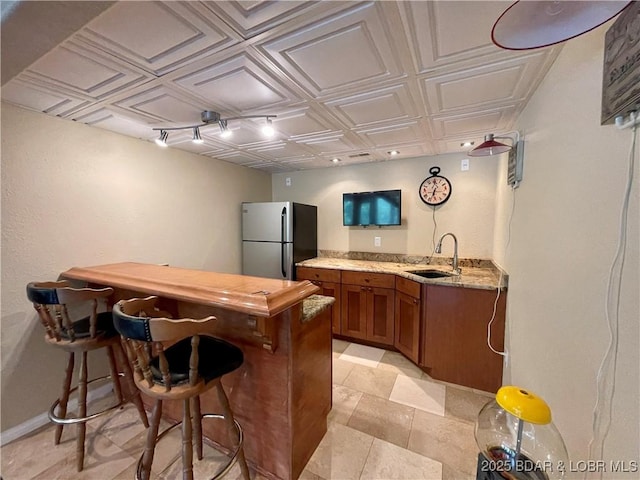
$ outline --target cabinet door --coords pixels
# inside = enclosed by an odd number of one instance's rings
[[[355,338],[366,339],[367,333],[367,324],[366,320],[367,304],[367,287],[352,285],[342,285],[341,294],[341,302],[342,306],[341,313],[341,334]]]
[[[337,335],[341,334],[341,289],[339,284],[328,282],[319,282],[322,289],[321,294],[325,296],[335,297],[335,301],[332,312],[332,333]]]
[[[396,292],[395,325],[394,346],[402,353],[415,363],[418,363],[419,357],[420,325],[420,299],[411,296],[401,292]]]
[[[490,392],[496,392],[502,383],[502,357],[490,350],[487,344],[487,326],[492,314],[496,291],[470,288],[458,288],[431,285],[427,286],[426,323],[423,332],[423,364],[430,369],[430,374],[433,378]],[[502,292],[497,307],[496,317],[492,326],[492,346],[499,351],[503,350],[506,292]]]
[[[395,299],[395,291],[391,289],[371,287],[365,287],[367,292],[366,334],[366,339],[375,342],[389,345],[393,345],[394,339],[394,321]]]

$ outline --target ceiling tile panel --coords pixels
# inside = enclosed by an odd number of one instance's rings
[[[72,118],[76,121],[84,123],[88,125],[106,129],[111,131],[144,139],[151,139],[157,136],[151,127],[140,122],[139,118],[124,114],[112,107],[105,107],[91,110],[89,113],[85,108],[82,113],[73,115]]]
[[[440,139],[451,136],[458,138],[463,135],[483,134],[489,132],[498,132],[507,130],[510,126],[517,108],[514,104],[497,109],[487,110],[457,115],[433,117],[432,122],[432,128],[435,138]]]
[[[272,58],[301,86],[315,98],[324,96],[336,91],[396,78],[403,76],[390,36],[380,34],[387,31],[382,8],[374,3],[366,3],[299,29],[274,40],[265,43],[262,48]]]
[[[1,92],[2,96],[2,100],[28,109],[53,115],[63,117],[89,104],[90,100],[86,98],[78,98],[67,92],[53,90],[24,82],[18,79],[14,79],[2,86]]]
[[[386,122],[395,122],[412,118],[418,115],[415,102],[406,83],[386,88],[327,102],[327,106],[332,107],[335,114],[351,128]]]
[[[297,142],[305,145],[314,153],[320,155],[330,153],[330,154],[342,152],[350,152],[356,150],[352,143],[345,139],[343,135],[338,135],[340,136],[321,138],[308,138],[298,139]]]
[[[415,143],[420,141],[424,134],[417,121],[403,124],[388,126],[372,129],[357,131],[358,134],[366,138],[370,143],[376,147],[391,147],[400,145],[404,143]]]
[[[143,89],[128,97],[117,101],[115,104],[120,107],[147,118],[154,118],[164,126],[179,126],[175,124],[195,124],[200,122],[200,115],[203,108],[197,102],[182,95],[178,92],[172,90],[163,85],[159,85],[148,89]]]
[[[248,150],[259,154],[264,157],[277,161],[305,157],[311,156],[309,150],[303,146],[295,143],[287,142],[280,142],[276,144],[248,148]]]
[[[298,1],[241,1],[207,2],[207,6],[236,30],[246,40],[256,35],[302,15],[308,14],[308,10],[319,6],[324,3],[334,3],[332,2]]]
[[[239,42],[232,30],[200,2],[155,2],[121,1],[95,19],[76,35],[79,40],[84,41],[156,75],[161,75],[198,58],[215,52]]]
[[[18,77],[23,81],[46,86],[52,89],[62,89],[98,100],[124,89],[138,85],[146,81],[150,78],[141,71],[120,62],[116,62],[108,57],[93,50],[75,45],[67,41],[64,45],[57,47],[33,64]]]
[[[217,110],[225,110],[238,113],[251,112],[257,109],[266,109],[298,101],[291,92],[286,91],[269,72],[246,53],[242,53],[210,65],[211,60],[206,60],[206,66],[176,78],[173,82],[191,93],[203,99],[209,104],[215,106]]]
[[[310,108],[305,109],[290,111],[282,114],[278,114],[277,118],[273,120],[274,128],[283,135],[294,140],[299,137],[324,135],[333,130],[328,121],[322,118]]]

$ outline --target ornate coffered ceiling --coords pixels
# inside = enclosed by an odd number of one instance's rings
[[[264,120],[250,119],[228,122],[235,135],[222,140],[216,124],[202,128],[203,145],[192,144],[190,131],[170,132],[168,144],[172,147],[271,172],[332,167],[331,158],[340,158],[342,165],[463,151],[462,141],[480,142],[484,133],[510,131],[517,117],[559,53],[559,47],[523,52],[508,52],[491,45],[490,26],[510,2],[460,1],[382,1],[368,2],[258,1],[172,2],[103,2],[103,9],[10,78],[3,78],[2,101],[150,141],[157,137],[154,127],[198,124],[201,110],[214,110],[226,117],[255,114],[275,114],[276,136],[266,141],[259,131]],[[2,59],[15,57],[20,46],[7,42],[3,34]],[[36,28],[19,16],[3,19],[3,29],[13,21],[24,23],[22,29]],[[75,12],[96,2],[67,2]],[[58,26],[69,15],[49,20]],[[401,152],[392,158],[390,150]]]

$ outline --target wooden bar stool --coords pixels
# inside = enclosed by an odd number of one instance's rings
[[[113,325],[112,315],[106,306],[107,298],[113,293],[113,289],[71,288],[66,280],[55,282],[32,282],[27,285],[27,297],[33,304],[46,331],[45,342],[63,349],[69,353],[67,366],[61,396],[51,407],[48,414],[50,420],[56,424],[55,437],[55,445],[60,443],[64,425],[77,424],[77,470],[82,471],[84,464],[84,447],[86,432],[86,422],[117,409],[127,402],[132,401],[136,406],[143,424],[148,428],[148,421],[140,395],[134,384],[132,371],[122,347],[120,338]],[[89,384],[107,378],[111,379],[117,403],[96,413],[87,415],[87,392]],[[104,347],[107,351],[111,375],[88,380],[87,352]],[[75,320],[70,317],[68,305],[75,309],[82,306],[91,305],[91,315]],[[78,409],[77,416],[68,416],[67,407],[70,394],[78,390]],[[76,353],[81,354],[77,387],[71,388]],[[123,377],[128,383],[130,397],[124,397],[119,377]],[[125,372],[119,374],[116,359],[117,354]],[[105,311],[98,313],[99,299],[105,302]]]
[[[244,480],[251,480],[244,455],[242,429],[234,418],[221,381],[222,376],[240,367],[244,359],[242,351],[230,343],[206,334],[212,332],[216,318],[211,316],[199,320],[191,319],[170,319],[168,314],[155,308],[157,296],[119,301],[113,308],[114,326],[125,339],[126,350],[134,367],[136,384],[141,392],[155,399],[151,422],[144,451],[138,463],[136,479],[149,480],[156,442],[169,430],[158,435],[163,400],[183,400],[182,435],[183,480],[193,480],[193,443],[195,443],[198,460],[203,459],[202,417],[224,418],[227,427],[229,438],[235,447],[230,459],[211,479],[220,478],[230,470],[236,460],[239,464]],[[223,410],[223,415],[201,413],[199,396],[212,388],[216,389],[217,396]]]

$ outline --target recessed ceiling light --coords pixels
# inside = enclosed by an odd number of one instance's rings
[[[470,147],[474,145],[474,142],[472,141],[466,141],[462,143],[459,145],[462,147]]]
[[[391,150],[393,151],[389,151],[388,154],[394,156],[399,154],[400,152],[396,150]]]
[[[340,159],[336,157],[336,158],[331,159],[331,162],[334,163],[339,163],[341,160]]]

